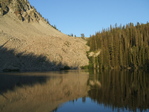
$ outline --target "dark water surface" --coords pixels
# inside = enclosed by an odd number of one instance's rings
[[[52,72],[30,73],[0,73],[0,112],[149,112],[149,74],[142,71],[129,72],[127,71],[107,71],[98,73],[79,71],[62,71],[60,72]]]

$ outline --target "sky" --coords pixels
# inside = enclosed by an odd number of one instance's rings
[[[107,29],[110,25],[115,26],[115,24],[120,25],[125,25],[131,22],[132,23],[136,24],[137,22],[145,24],[145,23],[149,22],[149,0],[28,0],[32,6],[34,6],[39,13],[46,19],[48,19],[51,25],[55,25],[62,33],[70,35],[71,34],[75,35],[79,37],[83,33],[86,37],[90,37],[90,35],[94,35],[97,32],[102,31],[102,29]]]

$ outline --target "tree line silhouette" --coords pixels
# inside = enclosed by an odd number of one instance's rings
[[[100,55],[96,57],[89,57],[90,61],[90,67],[102,69],[141,69],[139,68],[147,69],[149,65],[149,23],[143,24],[138,23],[135,25],[132,23],[130,23],[124,26],[120,25],[120,26],[115,25],[113,28],[113,26],[109,26],[111,27],[107,29],[103,29],[102,32],[99,32],[94,35],[91,36],[88,40],[88,44],[90,47],[90,51],[94,51],[95,52],[100,50]],[[96,65],[94,66],[93,67],[93,62]]]

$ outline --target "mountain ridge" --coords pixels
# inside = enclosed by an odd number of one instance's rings
[[[5,1],[0,0],[0,49],[6,49],[9,51],[13,50],[14,52],[10,55],[6,55],[7,61],[3,62],[4,61],[3,57],[3,53],[0,54],[0,61],[1,63],[5,63],[5,65],[0,64],[0,71],[4,70],[5,69],[10,69],[15,67],[21,71],[24,70],[28,71],[28,69],[24,65],[22,69],[22,63],[19,58],[15,58],[13,61],[11,55],[16,55],[16,56],[21,53],[22,53],[22,57],[24,55],[32,54],[36,56],[44,56],[48,62],[54,62],[54,65],[48,66],[43,69],[44,63],[39,66],[39,67],[35,69],[34,67],[29,69],[30,71],[41,70],[54,70],[52,69],[57,70],[65,68],[67,66],[71,68],[79,68],[82,66],[88,65],[88,59],[86,55],[86,50],[87,52],[90,48],[86,45],[86,41],[80,38],[70,37],[53,28],[29,3],[27,0],[3,0]],[[24,60],[24,62],[27,61],[31,66],[35,66],[37,62],[31,62],[28,60]],[[19,62],[19,64],[17,63],[15,62]]]

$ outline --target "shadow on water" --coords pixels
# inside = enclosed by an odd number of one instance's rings
[[[89,97],[99,104],[103,104],[114,109],[115,108],[126,109],[136,112],[137,110],[141,111],[145,110],[149,108],[149,74],[147,74],[141,71],[130,72],[128,71],[104,71],[106,72],[97,73],[93,75],[93,74],[90,75],[90,79],[88,82],[88,83],[91,87],[91,88],[88,92]]]
[[[88,77],[88,73],[79,71],[72,71],[74,70],[65,72],[67,71],[44,72],[18,73],[0,73],[0,111],[5,112],[27,112],[31,110],[34,112],[45,112],[49,111],[50,112],[60,105],[61,104],[70,100],[76,99],[87,95],[88,88],[87,83]]]
[[[12,72],[10,76],[9,73],[0,73],[0,94],[7,99],[7,97],[6,97],[2,94],[8,91],[13,91],[15,88],[20,87],[20,88],[24,86],[32,86],[36,84],[42,84],[46,83],[47,79],[49,79],[49,77],[47,76],[34,76],[24,75],[26,74],[22,75],[21,74],[21,73],[17,75],[18,74],[13,73]]]
[[[13,49],[10,49],[10,50],[1,46],[0,49],[0,71],[6,72],[19,71],[48,71],[59,70],[65,68],[65,66],[63,64],[54,62],[47,59],[46,56],[40,55],[41,56],[37,56],[31,53],[29,54],[25,53],[27,52],[15,53],[17,52]]]

